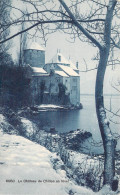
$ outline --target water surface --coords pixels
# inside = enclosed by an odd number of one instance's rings
[[[68,132],[72,130],[81,129],[91,132],[93,136],[93,139],[98,142],[101,141],[101,137],[98,125],[95,108],[95,103],[94,96],[86,95],[81,95],[81,102],[83,105],[83,109],[81,110],[61,111],[47,111],[49,112],[41,111],[39,114],[39,119],[41,122],[41,127],[44,129],[48,130],[52,127],[55,127],[58,132],[61,133]],[[117,112],[119,108],[120,102],[120,96],[105,96],[105,106],[107,109],[111,109],[113,112]],[[114,122],[113,124],[111,121],[110,126],[113,133],[119,134],[120,124],[115,124],[117,121],[117,123],[120,121],[118,117],[117,118],[113,117],[113,115],[108,113],[108,117],[112,116],[111,117],[111,118]],[[117,147],[120,148],[120,140]]]

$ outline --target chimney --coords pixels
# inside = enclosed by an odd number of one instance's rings
[[[79,65],[77,60],[76,65],[76,66],[78,70],[78,65]]]

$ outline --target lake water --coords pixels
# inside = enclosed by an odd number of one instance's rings
[[[58,132],[61,133],[68,132],[72,130],[81,129],[91,132],[93,136],[93,139],[98,142],[101,140],[100,132],[98,126],[98,125],[95,108],[95,101],[94,96],[88,95],[81,95],[81,102],[83,105],[83,109],[81,110],[61,111],[57,111],[40,112],[39,116],[41,123],[42,128],[48,130],[52,127],[55,127]],[[105,107],[108,109],[112,108],[112,111],[117,112],[119,108],[120,102],[120,96],[105,96]],[[119,117],[115,118],[114,119],[113,115],[108,113],[108,118],[111,117],[111,118],[115,123],[110,122],[110,126],[113,133],[118,133],[115,135],[119,134],[120,124],[114,124],[117,123],[120,121]],[[117,148],[120,148],[120,142],[119,140]],[[110,105],[111,103],[111,107]]]

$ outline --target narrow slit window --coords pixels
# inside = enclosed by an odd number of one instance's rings
[[[61,62],[61,57],[62,56],[58,55],[58,61]]]

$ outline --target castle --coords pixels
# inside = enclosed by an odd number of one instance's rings
[[[33,95],[32,100],[33,98],[33,103],[36,103],[36,101],[39,103],[50,103],[65,104],[69,103],[73,105],[79,105],[80,103],[80,78],[78,66],[77,62],[76,66],[70,61],[66,59],[65,58],[60,52],[57,52],[55,56],[51,59],[49,63],[45,64],[45,51],[40,45],[35,42],[34,41],[31,45],[24,50],[24,63],[29,66],[30,71],[31,69],[32,75],[32,84]]]

